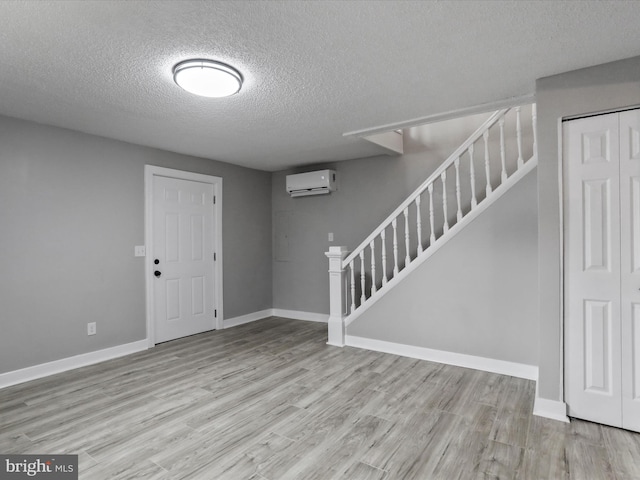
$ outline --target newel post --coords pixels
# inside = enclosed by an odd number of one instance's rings
[[[341,347],[345,345],[345,331],[344,324],[345,302],[345,280],[346,276],[342,264],[348,253],[347,248],[342,246],[331,246],[325,254],[329,260],[329,276],[330,286],[329,290],[330,296],[330,314],[328,322],[328,344]]]

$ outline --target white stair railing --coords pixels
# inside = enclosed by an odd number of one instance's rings
[[[523,122],[522,111],[530,106],[517,107],[496,111],[462,144],[400,205],[355,249],[349,255],[346,247],[331,247],[326,254],[330,261],[330,297],[329,344],[343,346],[345,326],[390,288],[401,273],[431,255],[436,248],[477,214],[533,167],[536,162],[536,109],[534,103],[531,108],[530,122]],[[530,127],[524,135],[523,123],[527,123]],[[485,174],[476,175],[477,170]],[[420,209],[425,203],[429,207]],[[429,233],[423,235],[425,227]],[[389,233],[392,241],[388,243]]]

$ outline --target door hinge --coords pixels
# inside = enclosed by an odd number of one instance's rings
[[[214,194],[213,199],[213,203],[215,206],[216,202],[216,197]]]
[[[214,317],[217,318],[217,309],[214,309]]]
[[[216,251],[215,253],[214,251],[213,258],[215,262],[217,259]]]

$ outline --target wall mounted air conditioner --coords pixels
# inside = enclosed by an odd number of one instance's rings
[[[286,191],[293,197],[323,194],[327,194],[336,190],[336,172],[333,170],[322,170],[312,172],[290,175],[286,176]]]

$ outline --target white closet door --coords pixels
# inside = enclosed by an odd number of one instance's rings
[[[619,113],[620,125],[620,203],[621,225],[621,310],[622,332],[622,427],[640,432],[640,109]]]
[[[566,182],[568,201],[565,211],[566,264],[565,277],[565,325],[567,338],[565,356],[566,388],[566,400],[569,407],[569,415],[615,426],[622,426],[621,390],[620,253],[619,151],[618,114],[612,114],[576,120],[564,124],[564,157],[566,164]]]

